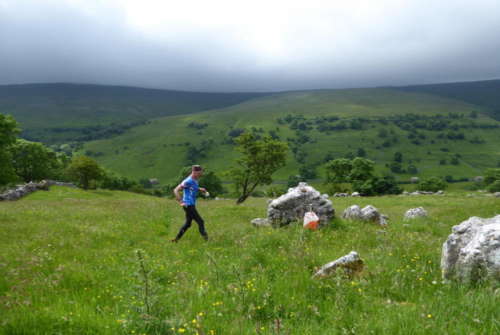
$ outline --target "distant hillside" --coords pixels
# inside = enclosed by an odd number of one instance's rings
[[[0,85],[0,113],[13,115],[22,125],[24,137],[49,143],[58,143],[77,140],[87,140],[107,137],[124,132],[129,128],[143,123],[151,118],[165,116],[191,113],[233,105],[250,99],[267,95],[263,93],[208,93],[188,92],[115,86],[72,84],[27,84],[25,85]]]
[[[353,89],[349,90],[325,90],[283,93],[251,100],[227,108],[185,115],[172,116],[155,119],[148,124],[136,127],[117,137],[86,143],[82,152],[95,157],[101,164],[130,177],[157,177],[164,183],[176,175],[181,167],[195,162],[205,165],[221,174],[232,165],[235,157],[233,138],[244,130],[253,132],[259,136],[268,134],[287,142],[290,148],[288,164],[275,175],[279,180],[286,180],[289,176],[297,173],[315,175],[321,177],[323,163],[333,158],[363,155],[375,161],[381,173],[393,173],[400,179],[408,179],[412,176],[448,176],[454,179],[466,178],[481,174],[485,168],[496,166],[500,160],[500,123],[491,118],[483,107],[433,95],[390,89]],[[394,159],[396,151],[402,153],[403,159],[399,165]]]
[[[489,81],[465,82],[428,85],[418,85],[402,87],[396,87],[395,89],[406,91],[427,93],[441,96],[459,100],[480,106],[486,107],[491,115],[498,120],[500,120],[500,80],[487,80]]]

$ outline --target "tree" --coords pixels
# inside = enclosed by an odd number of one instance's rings
[[[58,173],[62,165],[59,161],[55,152],[45,147],[42,143],[32,142],[20,139],[19,138],[11,148],[13,166],[16,174],[26,182],[33,181],[38,181],[47,178],[57,178]]]
[[[352,167],[351,171],[349,175],[349,180],[354,181],[365,181],[373,177],[374,167],[374,162],[368,159],[362,158],[357,156],[352,162]]]
[[[352,164],[351,160],[344,158],[340,158],[331,161],[326,164],[325,167],[327,178],[327,182],[332,183],[338,183],[347,182],[352,168]]]
[[[20,131],[18,127],[18,123],[14,119],[14,118],[8,115],[0,114],[0,185],[2,185],[15,181],[16,177],[14,168],[12,164],[12,156],[9,147],[16,142],[16,138]]]
[[[237,149],[243,156],[236,160],[237,166],[233,168],[229,171],[229,175],[233,181],[238,195],[237,205],[244,202],[253,191],[260,185],[269,185],[272,181],[272,174],[285,165],[288,147],[286,143],[273,139],[268,135],[259,140],[256,139],[255,135],[249,133],[245,133],[236,138]]]
[[[83,189],[87,190],[89,187],[91,182],[101,179],[103,175],[103,171],[100,167],[95,160],[85,156],[79,156],[72,159],[72,161],[68,167],[67,173],[70,177],[80,185]]]

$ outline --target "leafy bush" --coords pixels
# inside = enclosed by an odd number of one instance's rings
[[[437,177],[431,177],[421,181],[418,185],[418,189],[422,191],[426,191],[437,192],[437,191],[445,189],[447,187],[447,183],[442,179]]]
[[[497,180],[495,181],[487,187],[487,189],[488,191],[493,193],[496,192],[500,192],[500,180]]]
[[[389,164],[389,165],[391,172],[396,173],[403,173],[406,171],[403,168],[401,163],[397,161],[394,161]]]
[[[109,171],[104,171],[99,184],[99,188],[114,190],[125,190],[123,191],[129,190],[138,184],[134,181],[122,176],[120,176],[113,172]]]
[[[403,191],[397,184],[395,178],[392,176],[384,176],[383,178],[373,177],[363,182],[362,181],[354,182],[353,185],[353,189],[363,195],[368,196],[380,195],[389,194],[399,194]]]
[[[500,168],[494,168],[490,169],[487,169],[485,172],[484,179],[484,183],[487,185],[491,184],[498,180],[500,180]]]
[[[80,156],[73,158],[67,170],[68,176],[74,181],[78,183],[78,185],[84,189],[94,188],[96,186],[96,182],[103,177],[103,171],[96,161],[88,157],[84,156]]]

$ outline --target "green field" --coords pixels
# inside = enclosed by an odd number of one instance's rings
[[[253,198],[239,207],[229,200],[199,202],[199,210],[206,219],[210,242],[204,243],[194,226],[177,245],[169,242],[183,222],[182,211],[173,201],[123,192],[89,191],[54,186],[49,192],[39,191],[19,201],[0,204],[0,334],[370,334],[496,334],[500,332],[499,288],[491,283],[469,286],[441,282],[440,259],[441,246],[454,225],[471,216],[491,217],[500,213],[499,199],[478,194],[474,198],[452,193],[444,196],[354,198],[332,199],[338,215],[351,204],[373,204],[390,217],[390,225],[384,229],[367,223],[347,222],[337,218],[330,227],[316,232],[305,231],[294,225],[280,229],[256,229],[248,223],[252,218],[265,216],[266,200]],[[360,278],[348,279],[340,275],[321,280],[310,279],[316,268],[355,249],[367,264]],[[401,217],[407,209],[421,205],[429,211],[430,218],[404,225]],[[144,258],[142,262],[138,258],[137,249]],[[145,299],[146,282],[148,293]]]
[[[223,109],[155,119],[146,125],[135,127],[121,136],[86,143],[82,152],[93,156],[104,166],[133,178],[158,178],[164,183],[177,175],[181,167],[190,164],[185,155],[189,147],[197,148],[205,155],[199,155],[195,162],[204,165],[220,174],[231,166],[236,156],[234,146],[228,142],[228,131],[240,128],[263,135],[273,131],[279,139],[289,142],[291,149],[299,136],[306,135],[309,140],[296,146],[302,157],[302,163],[290,150],[287,165],[275,174],[278,180],[286,180],[290,175],[297,174],[300,165],[311,165],[318,168],[318,177],[322,178],[322,167],[328,154],[334,158],[356,155],[359,148],[366,150],[366,157],[375,161],[380,172],[389,173],[387,166],[392,160],[396,151],[404,154],[403,168],[413,165],[418,169],[417,173],[403,173],[398,175],[398,179],[408,179],[412,176],[452,176],[456,178],[468,178],[482,174],[485,168],[496,167],[500,160],[500,128],[467,128],[471,123],[498,127],[500,122],[494,120],[481,107],[433,95],[387,89],[355,89],[350,90],[328,90],[287,93],[254,99]],[[452,128],[439,131],[423,129],[408,132],[387,119],[404,117],[408,113],[422,118],[441,117],[444,124],[450,127],[458,125],[457,131],[464,133],[465,139],[453,140],[445,137]],[[358,119],[362,125],[362,129],[345,129],[319,132],[317,118],[334,116],[340,119],[330,124],[350,123]],[[302,115],[311,126],[304,130],[292,130],[290,124],[277,122],[288,115],[295,117]],[[449,164],[454,155],[460,155],[458,165]],[[203,129],[188,127],[192,123],[206,125]],[[417,145],[410,137],[412,132],[419,136]],[[390,133],[386,138],[379,137],[382,129]],[[450,113],[464,117],[457,120],[449,117]],[[474,110],[479,114],[474,119],[468,116]],[[476,137],[481,139],[482,143],[470,143]],[[446,165],[439,164],[444,158]],[[212,143],[203,146],[203,141]]]

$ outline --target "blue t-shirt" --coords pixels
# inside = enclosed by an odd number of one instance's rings
[[[198,192],[199,186],[197,181],[190,176],[189,176],[182,182],[183,192],[183,202],[187,205],[195,205],[196,203],[196,197]]]

